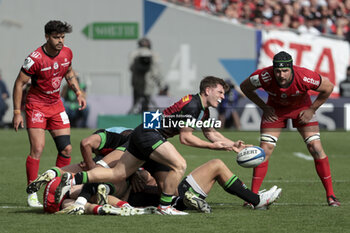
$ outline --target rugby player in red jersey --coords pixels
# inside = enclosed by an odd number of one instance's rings
[[[273,65],[256,71],[247,78],[241,85],[241,89],[248,98],[263,110],[263,114],[261,124],[261,133],[260,146],[265,150],[266,156],[265,161],[254,169],[251,188],[253,192],[257,193],[268,170],[268,163],[282,129],[286,127],[287,120],[292,119],[293,127],[297,128],[314,160],[317,173],[321,180],[326,191],[327,202],[329,206],[340,206],[340,202],[336,198],[333,190],[331,174],[328,158],[324,151],[321,143],[318,123],[315,113],[318,108],[326,101],[333,90],[333,85],[327,78],[323,78],[318,74],[308,69],[296,66],[293,66],[293,61],[291,55],[286,52],[282,51],[273,56]],[[254,92],[259,88],[264,89],[268,94],[268,99],[266,103]],[[319,93],[316,99],[312,102],[308,90],[313,90]]]
[[[16,131],[20,127],[24,128],[24,123],[20,108],[22,96],[22,88],[31,80],[31,86],[26,97],[26,123],[30,144],[30,153],[27,158],[26,162],[27,180],[28,184],[36,179],[38,174],[40,159],[45,143],[45,129],[49,131],[55,142],[58,152],[56,166],[61,167],[68,165],[71,159],[70,154],[72,149],[70,141],[70,123],[59,94],[62,79],[65,78],[72,89],[76,94],[81,110],[86,107],[86,101],[84,96],[80,90],[72,66],[72,61],[73,55],[71,49],[64,45],[65,34],[72,31],[72,26],[62,21],[51,20],[45,26],[45,33],[46,43],[38,48],[27,57],[19,73],[14,85],[13,94],[13,104],[14,108],[13,125]],[[28,205],[34,207],[42,207],[37,197],[36,192],[28,195]]]
[[[224,97],[224,94],[228,87],[223,79],[212,76],[208,76],[203,79],[200,84],[200,93],[186,96],[176,103],[163,111],[163,120],[168,119],[172,126],[165,128],[152,129],[144,128],[143,124],[139,125],[130,136],[129,145],[116,166],[110,169],[106,168],[96,168],[86,172],[78,172],[73,178],[63,175],[62,184],[58,186],[56,200],[59,201],[64,193],[62,191],[66,186],[84,183],[108,182],[117,183],[122,180],[124,180],[132,174],[147,161],[150,159],[169,167],[170,169],[166,176],[157,212],[158,214],[171,215],[185,215],[186,213],[177,210],[171,206],[172,196],[174,195],[178,185],[186,169],[186,161],[171,143],[166,139],[178,134],[181,143],[189,146],[219,150],[235,151],[238,152],[247,146],[240,140],[235,142],[226,138],[212,127],[201,127],[205,136],[209,141],[203,140],[193,134],[194,127],[185,125],[181,126],[180,122],[193,121],[198,122],[202,122],[209,119],[209,107],[216,108]],[[152,117],[155,118],[161,114],[157,111]]]

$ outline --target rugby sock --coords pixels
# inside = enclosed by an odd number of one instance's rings
[[[101,205],[100,205],[96,205],[93,209],[93,214],[96,215],[100,215],[104,213],[102,211],[101,213],[102,207]]]
[[[64,155],[60,153],[58,153],[57,156],[56,162],[56,166],[60,168],[65,166],[69,165],[71,161],[71,157],[69,155],[69,157]]]
[[[29,155],[28,154],[26,161],[26,167],[27,179],[27,183],[29,184],[37,178],[39,169],[40,159],[38,160],[33,158]]]
[[[83,197],[79,196],[75,202],[75,204],[85,206],[87,202],[87,201],[88,200]]]
[[[254,206],[258,204],[260,200],[259,195],[256,194],[250,191],[242,181],[235,175],[233,175],[229,180],[225,182],[224,187],[223,187],[225,191],[231,194],[236,195],[244,200],[249,203],[253,204]]]
[[[162,192],[160,200],[160,207],[163,208],[164,208],[171,205],[172,199],[172,195],[164,194],[166,193]]]
[[[83,197],[87,200],[89,200],[95,193],[96,195],[97,190],[97,186],[100,184],[97,183],[86,183],[88,184],[84,184],[81,192],[79,195],[79,197]]]
[[[327,157],[323,159],[318,159],[314,160],[317,174],[321,180],[324,187],[326,191],[327,197],[332,195],[335,196],[334,193],[333,189],[332,182],[330,167],[328,157]]]
[[[72,185],[75,185],[88,183],[88,175],[86,171],[81,171],[83,172],[79,172],[75,174],[72,181]]]
[[[128,204],[128,202],[124,201],[120,201],[116,203],[116,206],[120,208],[124,206],[126,204]]]
[[[268,169],[268,165],[269,161],[266,161],[262,163],[261,164],[254,168],[252,181],[251,190],[254,193],[258,193],[258,192],[265,177]]]
[[[61,175],[60,169],[56,168],[58,167],[54,167],[50,169],[46,172],[50,172],[54,173],[55,177],[60,177]]]

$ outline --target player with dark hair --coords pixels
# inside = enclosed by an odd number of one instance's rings
[[[333,90],[333,85],[327,78],[323,78],[318,74],[308,69],[293,65],[293,60],[290,54],[282,50],[273,57],[273,65],[256,71],[252,74],[241,84],[241,88],[244,94],[253,102],[263,110],[263,114],[261,124],[261,131],[260,146],[265,150],[266,156],[265,161],[254,169],[252,181],[252,191],[257,193],[267,172],[269,160],[282,129],[286,127],[287,120],[292,118],[293,127],[297,128],[314,160],[317,174],[321,180],[326,191],[327,202],[329,206],[340,206],[340,202],[336,198],[333,190],[331,174],[328,158],[324,151],[321,143],[318,123],[315,113],[318,108],[326,101]],[[258,88],[263,88],[268,94],[268,99],[266,103],[254,92]],[[312,102],[308,90],[313,90],[319,93],[316,99]]]
[[[31,80],[31,86],[26,97],[26,123],[30,144],[30,153],[27,158],[26,162],[27,180],[28,184],[37,179],[39,167],[40,158],[45,145],[45,130],[48,130],[53,138],[58,151],[56,163],[56,167],[63,167],[70,164],[71,159],[70,155],[72,148],[70,141],[70,123],[59,94],[62,79],[65,78],[71,88],[75,93],[80,106],[80,111],[86,107],[86,101],[79,88],[72,66],[72,61],[73,55],[71,49],[64,45],[65,38],[65,34],[72,32],[72,27],[68,23],[52,20],[45,25],[45,33],[46,43],[38,48],[27,57],[19,73],[14,85],[13,92],[13,104],[14,108],[13,125],[16,131],[20,127],[24,128],[24,122],[21,113],[22,88]],[[39,203],[36,192],[28,195],[28,205],[32,207],[39,207],[43,206]]]
[[[132,174],[148,160],[151,159],[170,168],[166,176],[158,208],[158,214],[175,215],[182,215],[187,214],[171,207],[172,198],[180,181],[186,170],[186,161],[171,143],[166,139],[179,134],[179,138],[181,143],[189,146],[219,150],[235,151],[238,152],[246,146],[241,140],[235,142],[226,138],[212,127],[201,127],[205,137],[210,141],[205,141],[192,134],[194,129],[187,125],[180,124],[180,122],[185,121],[199,120],[204,121],[209,119],[209,111],[208,107],[217,107],[223,98],[224,100],[224,94],[227,89],[227,84],[220,78],[209,76],[203,79],[200,84],[200,93],[195,95],[187,95],[173,105],[167,108],[163,112],[164,117],[162,121],[172,120],[178,122],[176,127],[153,129],[144,128],[142,124],[135,128],[132,134],[126,151],[114,168],[110,169],[102,168],[96,168],[87,172],[81,172],[76,174],[73,179],[61,180],[65,183],[57,189],[57,201],[61,196],[63,186],[72,184],[74,185],[89,182],[111,182],[116,183],[127,178]],[[161,115],[158,111],[153,116],[155,119]]]

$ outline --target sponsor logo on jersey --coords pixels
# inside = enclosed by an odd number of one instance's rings
[[[34,110],[32,114],[32,122],[34,123],[38,122],[40,123],[44,122],[44,114],[39,111],[35,110]]]
[[[265,73],[261,73],[262,79],[264,82],[267,82],[271,80],[272,79],[269,73],[267,72],[263,72]]]
[[[31,67],[35,62],[29,57],[27,57],[24,62],[23,68],[27,70],[29,70]]]
[[[59,67],[58,63],[56,61],[53,66],[54,69],[58,69]]]
[[[58,89],[60,87],[61,81],[61,77],[56,77],[52,79],[52,85],[54,89]]]
[[[60,71],[58,72],[53,73],[53,76],[55,76],[60,73]]]
[[[316,85],[319,85],[320,83],[320,81],[317,81],[311,78],[309,78],[304,76],[303,81],[309,83]]]
[[[256,87],[260,87],[261,85],[259,78],[259,75],[253,75],[255,76],[251,76],[250,79],[251,84]]]
[[[187,102],[189,99],[189,95],[186,96],[182,98],[182,102]]]
[[[51,70],[51,65],[50,67],[42,68],[41,71],[44,71]]]
[[[69,66],[70,64],[70,62],[64,62],[66,63],[61,63],[61,66],[66,67],[64,66]]]
[[[32,52],[30,56],[34,58],[39,58],[37,59],[41,58],[41,56],[40,52],[36,51]]]

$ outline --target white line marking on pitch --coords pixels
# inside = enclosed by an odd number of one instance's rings
[[[303,154],[305,153],[297,152],[292,153],[297,157],[307,160],[311,161],[312,159],[313,161],[313,157],[309,155]]]
[[[0,208],[4,209],[11,208],[30,208],[27,206],[0,206]]]

